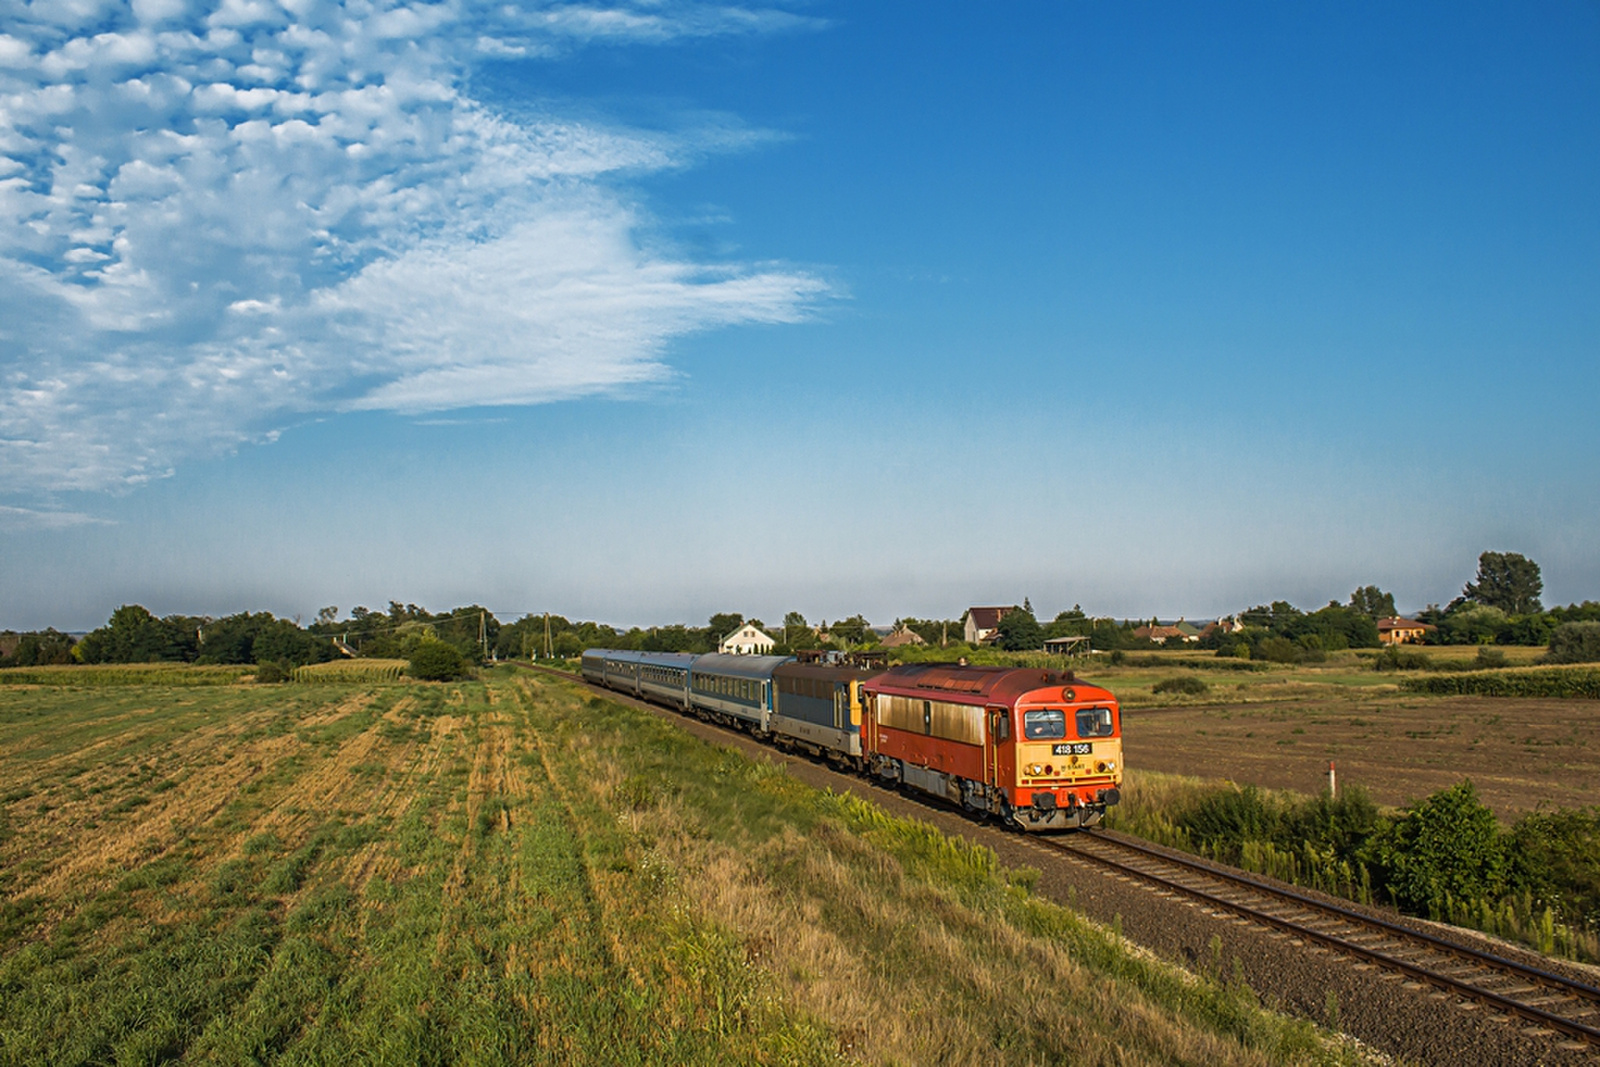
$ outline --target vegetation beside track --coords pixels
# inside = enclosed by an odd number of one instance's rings
[[[1159,843],[1365,904],[1392,904],[1408,914],[1450,922],[1523,942],[1541,952],[1600,963],[1600,808],[1581,810],[1543,809],[1525,814],[1507,830],[1478,799],[1470,783],[1464,781],[1397,811],[1382,811],[1359,786],[1334,797],[1306,795],[1131,769],[1125,780],[1124,803],[1109,813],[1107,826]]]
[[[1355,1057],[1307,1027],[1260,1010],[1247,990],[1156,964],[1108,931],[1028,894],[1029,872],[1003,870],[992,855],[850,798],[810,790],[773,765],[705,745],[663,719],[594,696],[556,678],[490,671],[479,681],[450,684],[56,687],[0,689],[0,893],[0,1061],[75,1063],[176,1058],[572,1063],[1081,1062],[1348,1062]]]

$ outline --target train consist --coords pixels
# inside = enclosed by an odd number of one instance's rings
[[[582,655],[582,676],[590,682],[749,732],[780,747],[803,751],[996,817],[1025,831],[1093,827],[1120,798],[1122,767],[1120,710],[1110,691],[1078,681],[1071,672],[940,663],[873,668],[835,659],[800,662],[791,657],[669,653],[590,649]]]

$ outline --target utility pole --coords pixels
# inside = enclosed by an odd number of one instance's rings
[[[544,654],[546,659],[552,658],[553,654],[551,638],[550,619],[548,610],[544,616],[544,641],[545,645]]]

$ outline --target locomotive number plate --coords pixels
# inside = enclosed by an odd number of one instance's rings
[[[1093,746],[1089,743],[1064,743],[1054,745],[1052,751],[1053,755],[1090,755]]]

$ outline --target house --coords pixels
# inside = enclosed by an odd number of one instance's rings
[[[1136,628],[1133,632],[1133,636],[1146,638],[1153,643],[1161,644],[1171,638],[1177,638],[1186,643],[1198,642],[1201,632],[1180,621],[1179,625],[1172,626],[1164,625],[1147,625]]]
[[[964,631],[964,640],[973,645],[989,643],[998,636],[998,630],[1000,619],[1015,608],[1011,606],[1005,607],[971,607],[967,610]]]
[[[1230,634],[1239,632],[1245,628],[1236,615],[1219,618],[1215,621],[1207,623],[1199,632],[1202,637],[1217,633]]]
[[[919,634],[904,627],[900,627],[893,630],[882,638],[881,645],[885,648],[897,648],[909,645],[925,645],[925,641]]]
[[[1377,627],[1381,644],[1390,646],[1408,643],[1417,643],[1422,641],[1427,631],[1437,629],[1434,626],[1396,616],[1377,619]]]
[[[776,643],[774,639],[755,626],[747,623],[726,637],[719,643],[718,650],[723,653],[744,655],[757,654],[770,654]]]
[[[1043,643],[1043,648],[1045,652],[1067,655],[1087,655],[1090,651],[1090,635],[1069,635],[1047,639]]]

